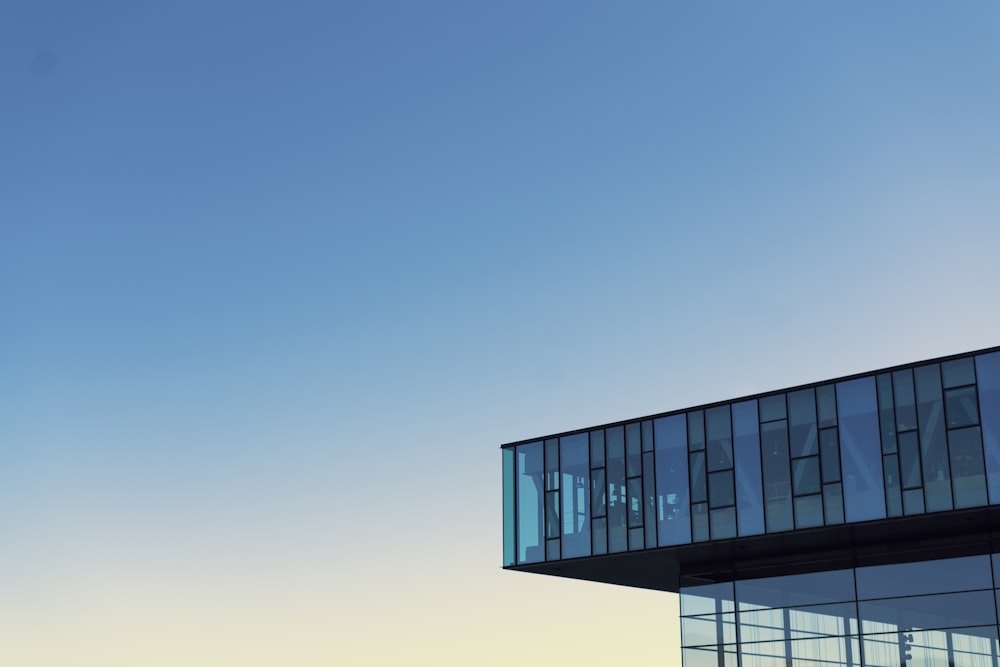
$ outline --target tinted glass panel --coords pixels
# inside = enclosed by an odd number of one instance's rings
[[[806,495],[815,494],[820,492],[820,469],[818,457],[807,457],[809,458],[797,459],[792,462],[793,470],[793,491],[794,495]]]
[[[735,614],[728,614],[715,614],[707,616],[681,617],[682,644],[686,646],[711,645],[722,643],[736,643]]]
[[[558,538],[560,535],[560,518],[559,491],[547,491],[545,494],[545,534],[546,538]]]
[[[975,387],[971,386],[947,390],[945,394],[946,412],[948,428],[955,428],[974,425],[978,424],[979,420],[977,399]]]
[[[642,451],[645,452],[649,452],[653,451],[652,420],[646,420],[641,423]]]
[[[704,460],[705,456],[704,452],[693,452],[689,458],[689,464],[691,479],[691,497],[692,503],[703,502],[707,500],[707,480]]]
[[[862,633],[884,631],[884,624],[900,628],[919,630],[975,625],[984,625],[996,622],[993,590],[888,599],[859,602],[859,613],[862,624]]]
[[[596,517],[601,516],[606,516],[606,511],[607,503],[606,499],[607,489],[605,470],[604,468],[596,469],[591,472],[591,487],[592,515]]]
[[[599,430],[590,432],[591,466],[595,468],[604,467],[605,461],[604,430]]]
[[[653,548],[657,546],[657,533],[658,517],[656,496],[654,455],[652,451],[643,453],[643,478],[644,512],[645,544],[646,548]],[[652,444],[652,422],[650,422],[650,441]],[[646,438],[644,429],[644,444]]]
[[[737,581],[735,587],[740,611],[763,607],[778,607],[822,604],[840,602],[851,602],[854,598],[854,577],[851,569],[839,570]]]
[[[786,406],[784,393],[779,395],[770,396],[759,399],[760,420],[761,422],[777,420],[786,418]]]
[[[764,518],[760,450],[757,408],[757,401],[748,401],[732,405],[732,415],[734,435],[734,450],[738,531],[741,536],[760,534],[764,532]]]
[[[882,374],[877,376],[876,381],[882,447],[884,453],[896,453],[896,448],[895,428],[896,426],[892,395],[892,385],[891,374]]]
[[[687,414],[688,439],[689,447],[692,451],[704,449],[705,444],[704,423],[703,411],[696,411]]]
[[[812,455],[817,453],[817,430],[815,396],[813,389],[808,389],[788,393],[790,455],[794,457],[798,457]]]
[[[515,480],[515,450],[505,448],[502,452],[503,476],[503,566],[513,565],[515,561]]]
[[[639,527],[643,526],[643,507],[642,484],[641,478],[633,478],[627,480],[628,501],[628,524],[630,528]]]
[[[546,560],[552,561],[561,559],[560,546],[560,540],[557,538],[547,540],[546,545]]]
[[[761,424],[762,473],[764,486],[765,514],[767,532],[774,532],[792,529],[791,481],[786,424],[785,420],[781,420]]]
[[[733,468],[732,436],[730,421],[730,411],[729,406],[722,406],[706,410],[706,426],[708,470],[713,471]]]
[[[992,588],[991,562],[988,555],[950,559],[858,568],[856,572],[858,599],[867,599],[913,595],[919,595]]]
[[[954,496],[956,508],[980,506],[987,504],[986,479],[980,430],[979,426],[950,431],[948,435]]]
[[[864,521],[886,517],[881,451],[874,377],[866,377],[836,384],[839,422],[839,434],[845,516],[847,522]]]
[[[797,497],[794,501],[795,515],[795,522],[796,528],[806,528],[819,526],[823,525],[824,521],[822,497],[818,495]]]
[[[975,362],[978,381],[979,403],[990,503],[1000,503],[1000,351],[988,354],[977,356]]]
[[[733,472],[730,470],[710,473],[709,478],[709,497],[710,507],[717,508],[733,505],[735,501],[733,483]]]
[[[543,451],[541,442],[532,443],[516,447],[517,465],[517,523],[518,563],[529,563],[544,561],[543,524]]]
[[[825,485],[823,489],[825,524],[831,525],[844,523],[844,519],[842,489],[839,483]]]
[[[816,389],[818,414],[818,424],[820,428],[835,426],[837,422],[835,390],[833,385],[824,385]]]
[[[902,505],[902,489],[899,476],[897,455],[884,456],[883,462],[885,482],[887,509],[888,516],[901,516],[903,512]]]
[[[916,489],[908,490],[903,491],[903,506],[905,515],[921,514],[925,512],[923,497],[923,491],[920,487]]]
[[[560,438],[560,457],[562,500],[562,558],[586,556],[591,555],[590,514],[591,499],[590,493],[589,447],[587,433]]]
[[[702,585],[683,585],[680,591],[680,607],[682,615],[703,615],[735,611],[733,582],[723,582],[721,583],[709,583]]]
[[[839,441],[836,428],[823,429],[820,433],[820,441],[822,478],[825,483],[841,480]]]
[[[606,451],[607,501],[607,527],[609,539],[609,552],[615,553],[627,550],[627,497],[625,483],[625,447],[624,428],[619,426],[606,429],[605,434]]]
[[[915,429],[917,428],[916,409],[912,370],[903,370],[892,373],[894,389],[894,406],[897,423],[897,432]]]
[[[709,539],[709,523],[707,503],[701,503],[692,505],[691,511],[693,540],[696,542],[701,541],[705,541]]]
[[[545,491],[558,490],[559,486],[559,467],[558,444],[558,439],[551,439],[545,441],[544,455],[545,459]]]
[[[710,510],[711,535],[712,539],[728,539],[736,537],[736,519],[734,506],[726,508]]]
[[[901,469],[901,480],[904,488],[913,488],[921,486],[922,482],[918,438],[916,432],[908,432],[899,435],[899,461]]]
[[[914,369],[922,465],[924,477],[924,493],[926,510],[930,512],[951,509],[952,503],[949,462],[946,442],[943,405],[939,365],[933,364]]]
[[[639,423],[631,423],[626,425],[626,476],[630,477],[641,475],[641,432]]]
[[[942,363],[942,378],[944,388],[949,388],[974,384],[976,380],[975,373],[974,363],[971,357],[970,357]]]
[[[655,461],[656,467],[656,497],[659,545],[664,546],[687,543],[691,542],[686,425],[685,415],[675,415],[654,420]]]
[[[594,555],[601,555],[607,553],[607,522],[606,518],[595,518],[592,522],[592,549]]]

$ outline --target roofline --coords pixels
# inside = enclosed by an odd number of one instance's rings
[[[758,399],[773,395],[871,376],[883,373],[896,371],[934,363],[938,363],[977,355],[1000,352],[1000,345],[992,347],[907,363],[799,385],[718,401],[622,420],[537,437],[533,437],[503,444],[499,448],[505,449],[524,444],[584,433],[594,430],[614,427],[645,420],[683,414],[696,410],[720,406],[750,400]]]

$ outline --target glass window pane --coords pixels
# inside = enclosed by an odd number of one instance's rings
[[[633,477],[641,474],[641,437],[640,424],[636,422],[625,425],[626,441],[626,477]]]
[[[515,564],[515,480],[515,449],[503,449],[502,453],[503,475],[503,565],[507,566]]]
[[[795,525],[797,529],[822,526],[824,522],[822,496],[818,495],[797,497],[794,501],[795,513]]]
[[[978,381],[979,407],[986,464],[990,503],[1000,503],[1000,352],[976,356],[975,362]]]
[[[976,382],[974,363],[971,357],[945,362],[941,364],[943,385],[945,389],[966,385],[972,385]]]
[[[591,487],[592,515],[596,517],[601,516],[606,516],[607,498],[607,491],[605,469],[601,468],[591,471]]]
[[[680,612],[683,616],[712,614],[735,611],[733,582],[711,582],[701,584],[689,585],[682,585],[680,589]]]
[[[702,411],[695,411],[687,414],[687,428],[689,448],[691,451],[702,450],[705,446],[704,417]]]
[[[896,425],[892,394],[892,385],[891,374],[881,374],[876,377],[877,396],[879,408],[879,416],[882,447],[883,453],[896,453],[896,442],[895,431]]]
[[[644,532],[642,527],[629,528],[628,532],[628,549],[631,551],[640,550],[644,548]]]
[[[979,421],[976,391],[974,386],[946,390],[945,395],[946,411],[948,428],[955,428],[976,425]]]
[[[657,544],[657,531],[658,519],[656,495],[654,453],[650,451],[643,454],[643,480],[645,543],[646,548],[655,548]],[[650,422],[650,431],[652,431],[652,423]],[[646,435],[644,430],[644,444]],[[652,440],[652,434],[649,439]]]
[[[916,489],[906,490],[903,493],[903,502],[904,514],[908,516],[916,514],[921,514],[925,512],[923,496],[923,491],[920,487]]]
[[[996,624],[993,590],[969,592],[863,601],[858,604],[862,625],[862,633],[879,632],[886,624],[895,628],[921,630],[964,626]]]
[[[954,496],[956,508],[962,508],[980,506],[987,504],[986,480],[981,435],[979,426],[950,431],[948,435]]]
[[[602,555],[607,553],[607,522],[606,518],[595,518],[592,522],[592,551],[593,555]]]
[[[735,500],[733,484],[733,472],[732,470],[709,473],[709,497],[710,507],[715,508],[730,506],[735,504]]]
[[[894,406],[897,424],[897,432],[916,429],[917,423],[912,370],[907,369],[893,373],[894,399]]]
[[[605,467],[605,457],[604,434],[604,430],[599,430],[590,432],[591,466],[595,468]]]
[[[901,470],[901,477],[903,488],[915,488],[922,485],[922,479],[919,452],[919,445],[916,431],[899,434],[899,459]]]
[[[993,588],[990,558],[987,554],[965,557],[908,563],[861,567],[856,570],[857,591],[859,600],[903,596],[922,595]]]
[[[547,491],[545,494],[545,510],[546,538],[558,538],[560,535],[560,520],[559,491]]]
[[[825,524],[829,525],[842,524],[844,520],[842,489],[840,483],[832,483],[823,486]]]
[[[790,452],[792,458],[817,454],[817,429],[815,395],[812,388],[788,393],[789,430]]]
[[[707,541],[709,538],[709,523],[707,503],[701,503],[692,505],[691,511],[693,540],[696,542],[701,541]]]
[[[645,452],[652,452],[654,447],[652,425],[652,420],[646,420],[641,423],[642,451]]]
[[[591,508],[588,433],[583,433],[560,438],[560,454],[562,513],[562,558],[571,558],[591,555],[590,512]]]
[[[865,521],[886,517],[881,448],[874,377],[865,377],[836,384],[839,421],[839,438],[843,483],[845,517],[847,522]]]
[[[561,558],[560,549],[560,541],[557,537],[556,539],[548,539],[546,542],[546,560],[549,561],[559,560]]]
[[[928,512],[952,509],[952,496],[950,478],[950,468],[946,443],[942,393],[940,381],[940,371],[937,363],[914,369],[922,465],[923,469],[925,507]]]
[[[785,420],[780,420],[761,424],[762,473],[764,486],[765,512],[767,533],[793,529],[791,494],[791,480],[786,425]]]
[[[897,455],[893,454],[884,457],[883,462],[888,517],[903,515],[902,502],[902,489],[899,476]]]
[[[643,505],[642,482],[641,478],[631,478],[627,480],[628,504],[628,524],[630,528],[639,527],[643,526]]]
[[[816,389],[818,413],[818,426],[822,428],[836,426],[837,422],[835,390],[833,385],[824,385]]]
[[[722,647],[702,648],[682,648],[682,663],[684,667],[736,667],[736,659],[735,646],[729,648],[729,651],[724,651]]]
[[[516,447],[517,463],[517,519],[518,563],[529,563],[542,562],[544,558],[543,527],[543,446],[541,441]]]
[[[786,419],[786,406],[784,393],[776,395],[764,397],[759,399],[760,421],[763,422]]]
[[[735,538],[737,534],[736,529],[736,516],[734,507],[710,510],[711,534],[712,539],[726,539]]]
[[[732,405],[732,415],[734,435],[734,450],[738,531],[741,536],[762,534],[764,530],[764,515],[762,491],[761,460],[758,425],[757,402],[753,400]]]
[[[793,491],[794,495],[808,495],[820,493],[820,474],[819,457],[814,457],[792,460],[793,472]]]
[[[691,537],[689,503],[689,489],[686,420],[685,415],[675,415],[654,420],[655,461],[656,467],[656,497],[658,528],[658,544],[662,546],[690,543]]]
[[[705,453],[702,451],[690,453],[691,495],[691,503],[704,502],[707,500],[707,486],[705,464]]]
[[[732,438],[730,418],[730,409],[727,405],[708,409],[706,414],[707,460],[709,471],[714,471],[733,468]]]
[[[607,525],[609,540],[609,552],[613,553],[627,551],[627,503],[625,481],[625,441],[624,430],[623,426],[616,426],[605,430],[607,491]]]
[[[735,613],[688,617],[681,617],[681,641],[683,646],[713,645],[725,643],[735,643],[736,639],[735,624]]]
[[[854,601],[854,575],[851,569],[838,570],[735,581],[735,588],[740,612],[765,607],[771,608],[844,602]]]
[[[822,478],[825,483],[841,480],[839,441],[836,428],[823,429],[820,434],[821,468],[822,474]]]
[[[545,441],[545,448],[544,452],[545,460],[545,491],[557,490],[559,487],[559,470],[558,447],[558,439],[550,439]]]

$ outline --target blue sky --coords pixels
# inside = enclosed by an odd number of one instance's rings
[[[998,344],[1000,118],[1000,6],[993,2],[767,3],[428,2],[162,3],[8,1],[0,7],[0,561],[0,656],[21,666],[420,664],[604,664],[627,649],[599,638],[630,635],[629,656],[676,651],[675,600],[669,596],[500,572],[499,443]]]

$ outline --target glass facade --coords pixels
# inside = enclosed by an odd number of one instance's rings
[[[864,375],[517,445],[503,448],[504,565],[519,565],[878,520],[886,518],[1000,504],[1000,351],[991,350]]]
[[[825,666],[892,667],[903,665],[974,667],[996,667],[1000,662],[996,602],[999,592],[994,574],[1000,567],[1000,555],[987,555],[855,568],[718,583],[693,580],[682,584],[680,597],[683,667],[729,665],[747,667]]]

